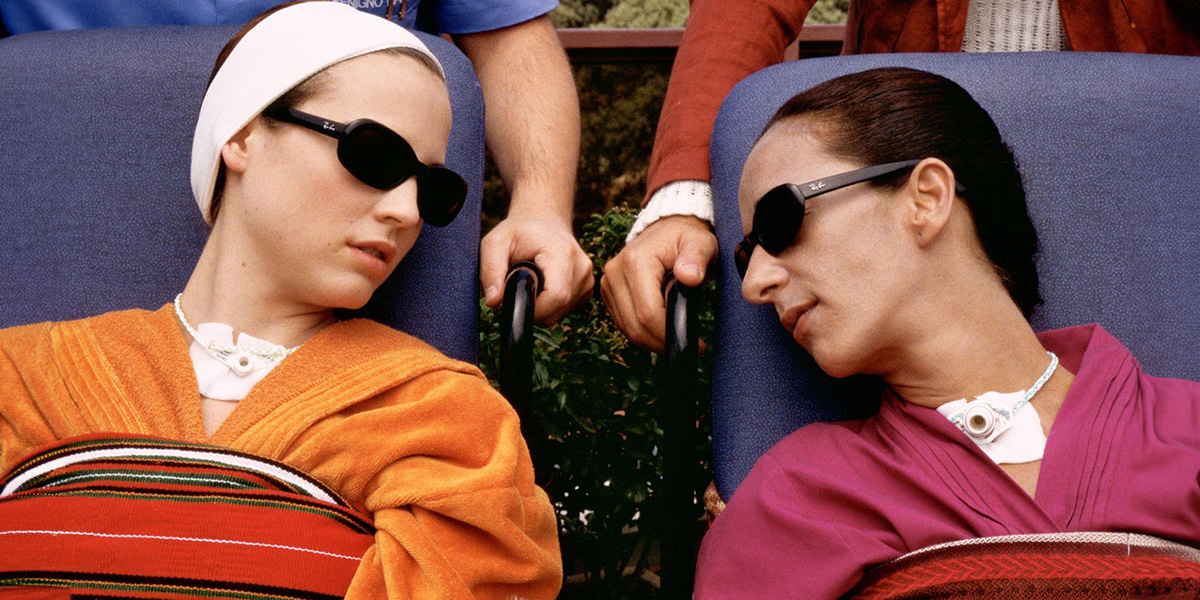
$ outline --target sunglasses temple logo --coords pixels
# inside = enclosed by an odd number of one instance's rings
[[[820,190],[826,187],[825,181],[819,181],[819,182],[808,184],[810,191],[815,192]]]

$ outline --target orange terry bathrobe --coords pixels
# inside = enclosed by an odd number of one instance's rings
[[[24,326],[0,331],[0,473],[6,473],[27,455],[65,438],[108,432],[160,437],[218,446],[284,463],[318,479],[373,518],[374,537],[351,579],[346,598],[555,598],[562,577],[555,515],[546,494],[535,485],[531,461],[514,412],[474,366],[450,359],[418,340],[371,321],[357,319],[333,324],[308,341],[257,384],[210,439],[202,426],[198,389],[185,340],[169,305],[157,311],[123,311],[77,321]]]

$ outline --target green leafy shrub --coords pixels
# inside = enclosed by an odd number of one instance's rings
[[[663,436],[658,420],[664,383],[656,374],[656,356],[629,343],[608,317],[599,301],[594,299],[550,328],[536,328],[534,358],[534,411],[548,438],[532,441],[541,482],[556,506],[568,582],[561,598],[653,598],[656,590],[657,540],[664,518],[654,493],[661,474],[658,451]],[[584,225],[580,242],[593,259],[597,274],[621,246],[637,211],[620,207],[591,217]],[[695,442],[703,461],[694,485],[698,495],[711,479],[708,413],[710,362],[702,359],[698,385],[705,395],[697,400],[704,409]],[[485,308],[482,314],[481,365],[492,381],[497,381],[500,330],[496,313]],[[701,312],[701,336],[711,340],[711,310]]]

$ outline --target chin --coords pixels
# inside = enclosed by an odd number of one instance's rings
[[[831,377],[840,379],[863,373],[863,365],[851,353],[823,347],[818,344],[808,349],[820,369]]]
[[[831,377],[838,379],[847,378],[860,372],[841,363],[827,363],[817,359],[817,363],[821,370]]]
[[[374,289],[368,293],[362,294],[348,294],[343,297],[336,308],[341,308],[351,310],[361,309],[369,302],[373,295]]]
[[[356,310],[363,308],[369,300],[370,299],[341,302],[331,307],[335,309]]]
[[[346,285],[324,290],[317,296],[318,300],[315,304],[333,309],[357,310],[366,305],[370,300],[377,287],[358,284],[360,285]]]

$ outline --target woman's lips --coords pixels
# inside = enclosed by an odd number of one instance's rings
[[[395,255],[395,246],[386,242],[368,242],[350,244],[359,262],[365,269],[370,277],[374,279],[383,279],[390,273],[391,258]]]
[[[390,263],[396,252],[395,245],[387,241],[367,241],[365,242],[357,242],[351,244],[354,248],[372,256],[377,259],[385,263]]]
[[[807,315],[809,315],[812,308],[816,305],[816,301],[811,301],[806,303],[792,306],[785,310],[780,317],[780,321],[784,328],[792,333],[794,339],[799,341],[808,322]]]

